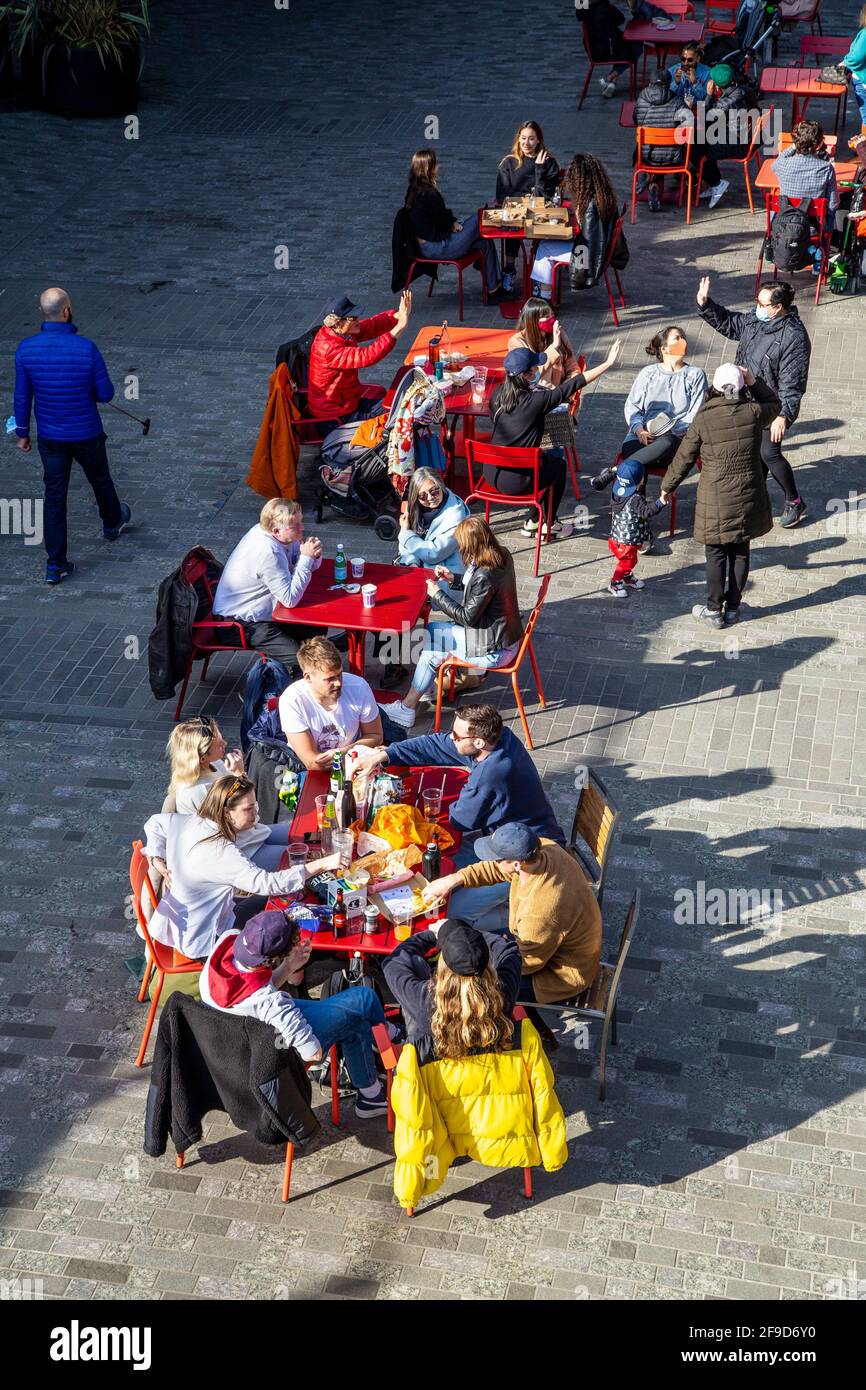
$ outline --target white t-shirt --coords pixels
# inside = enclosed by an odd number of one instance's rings
[[[361,723],[370,723],[379,718],[380,713],[370,686],[363,678],[349,673],[344,673],[340,698],[334,709],[326,709],[318,703],[308,682],[302,679],[288,686],[279,699],[279,712],[282,729],[288,735],[309,731],[318,752],[334,749],[343,750],[356,741],[360,733]]]

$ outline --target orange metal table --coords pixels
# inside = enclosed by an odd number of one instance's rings
[[[840,114],[847,99],[847,84],[824,83],[817,80],[817,71],[815,67],[767,67],[761,74],[760,89],[763,93],[776,95],[793,94],[792,127],[805,115],[810,99],[833,99],[836,103],[836,118],[833,131],[838,130]]]

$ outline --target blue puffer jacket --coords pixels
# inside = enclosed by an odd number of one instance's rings
[[[80,336],[72,323],[50,321],[42,324],[41,332],[21,341],[15,356],[16,375],[14,401],[17,436],[29,436],[31,407],[34,403],[38,436],[45,440],[74,441],[93,438],[104,433],[96,402],[109,402],[115,393],[103,358],[93,341]]]

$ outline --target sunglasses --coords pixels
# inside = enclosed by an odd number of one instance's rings
[[[443,494],[441,487],[437,486],[427,490],[419,490],[417,494],[419,500],[434,500]]]

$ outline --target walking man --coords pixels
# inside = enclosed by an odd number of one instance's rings
[[[738,343],[734,364],[749,372],[781,402],[780,412],[762,432],[761,457],[764,465],[785,493],[785,508],[779,520],[782,527],[795,528],[806,513],[806,505],[798,490],[792,469],[781,448],[786,432],[798,417],[802,397],[807,387],[811,345],[809,337],[796,309],[792,307],[795,291],[789,282],[766,280],[758,290],[754,313],[731,311],[710,297],[710,276],[703,276],[697,292],[697,302],[701,317],[720,333]]]
[[[37,430],[37,443],[43,466],[45,494],[43,521],[47,561],[45,582],[54,586],[73,573],[76,566],[67,557],[67,497],[73,461],[79,462],[93,491],[107,542],[116,540],[132,518],[130,508],[119,501],[109,470],[104,433],[96,402],[109,402],[115,393],[103,357],[92,341],[79,335],[72,321],[72,305],[66,290],[50,287],[39,296],[43,321],[40,332],[19,342],[15,359],[16,374],[14,404],[18,448],[30,452],[30,414],[34,407]]]

